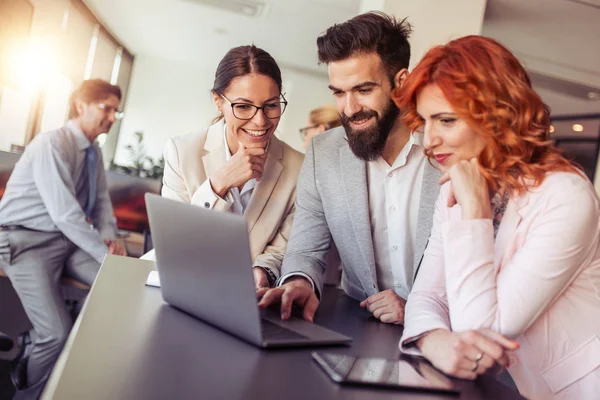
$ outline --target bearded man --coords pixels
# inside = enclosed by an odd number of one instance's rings
[[[360,301],[381,322],[402,324],[404,320],[404,305],[411,289],[430,234],[435,202],[439,192],[439,171],[427,162],[422,143],[422,134],[409,131],[400,118],[400,112],[391,99],[392,91],[401,87],[408,74],[410,47],[408,39],[411,29],[408,23],[380,13],[370,12],[333,26],[317,39],[319,62],[327,64],[331,89],[343,126],[314,137],[308,149],[298,181],[296,212],[280,279],[276,288],[258,290],[259,306],[264,307],[281,301],[281,319],[289,318],[293,303],[302,308],[304,320],[312,321],[322,292],[326,256],[333,240],[339,252],[343,267],[341,286],[348,295]]]

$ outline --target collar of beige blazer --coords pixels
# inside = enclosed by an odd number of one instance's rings
[[[263,176],[257,183],[253,191],[250,202],[244,213],[248,226],[248,231],[251,232],[257,222],[271,195],[284,168],[282,161],[283,159],[283,148],[279,140],[274,134],[270,141]],[[226,163],[226,156],[223,137],[224,122],[222,120],[209,127],[204,147],[204,151],[202,158],[206,175],[208,177]]]

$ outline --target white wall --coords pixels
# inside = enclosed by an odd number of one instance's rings
[[[115,156],[115,162],[124,165],[130,164],[125,145],[132,143],[134,132],[143,130],[148,155],[156,159],[162,155],[166,138],[200,130],[208,126],[217,113],[211,99],[210,89],[213,83],[217,60],[213,69],[204,68],[189,64],[153,57],[138,55],[135,60],[129,92],[125,109],[125,114]],[[284,88],[289,105],[279,125],[280,138],[299,150],[303,148],[297,129],[305,126],[309,111],[313,108],[326,103],[331,103],[333,99],[328,88],[328,79],[325,74],[320,75],[282,68]]]
[[[124,108],[125,113],[115,155],[115,163],[125,165],[129,164],[128,154],[124,147],[132,142],[135,131],[143,131],[145,135],[145,143],[148,155],[156,159],[162,155],[166,138],[196,131],[207,125],[216,114],[209,92],[211,87],[210,72],[194,66],[157,58],[138,55],[135,59],[127,101]]]
[[[414,68],[427,51],[433,46],[446,43],[450,40],[470,34],[480,34],[487,0],[472,0],[450,1],[428,0],[362,0],[359,9],[361,13],[373,10],[378,10],[394,16],[399,19],[407,18],[414,29],[410,38],[411,54],[410,69]]]
[[[309,74],[299,71],[283,68],[282,70],[284,91],[289,104],[287,109],[279,125],[280,138],[291,146],[300,151],[304,152],[302,141],[298,129],[307,126],[309,112],[315,108],[327,104],[333,104],[334,99],[328,87],[329,83],[328,77],[325,70],[323,75]]]

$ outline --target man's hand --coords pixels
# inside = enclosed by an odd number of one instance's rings
[[[437,368],[446,374],[465,379],[474,379],[479,375],[483,374],[497,365],[506,368],[509,364],[508,353],[519,348],[518,343],[505,337],[499,333],[486,329],[474,330],[463,332],[452,332],[442,329],[438,329],[430,332],[419,339],[416,343],[422,354],[426,358]]]
[[[369,297],[360,303],[360,306],[368,309],[368,311],[372,313],[374,317],[385,323],[404,324],[404,316],[406,300],[399,296],[391,289],[388,289],[375,294]]]
[[[259,290],[264,288],[268,289],[270,286],[268,280],[267,273],[263,268],[259,267],[254,267],[253,270],[253,274],[255,285],[255,287],[256,291],[260,291]]]
[[[288,280],[281,286],[271,289],[264,288],[257,291],[257,296],[259,300],[258,306],[262,308],[266,308],[275,303],[281,302],[281,317],[284,321],[289,318],[291,314],[291,310],[294,303],[303,309],[303,319],[312,323],[317,308],[320,303],[316,296],[309,281],[303,277],[295,277]]]
[[[117,239],[115,240],[105,239],[104,242],[108,247],[108,251],[110,255],[111,254],[122,256],[127,256],[127,253],[125,248],[124,245],[121,240]]]

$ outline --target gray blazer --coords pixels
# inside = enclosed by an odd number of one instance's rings
[[[304,160],[297,184],[296,212],[286,254],[282,266],[282,275],[299,272],[307,274],[313,279],[318,293],[322,293],[324,272],[327,267],[325,260],[333,238],[338,249],[343,266],[342,287],[349,296],[361,300],[380,291],[377,284],[374,254],[370,222],[366,164],[352,153],[343,127],[338,127],[313,138]],[[408,266],[415,275],[430,235],[435,202],[438,196],[440,186],[437,181],[442,173],[427,163],[424,170],[418,219],[414,265]]]

